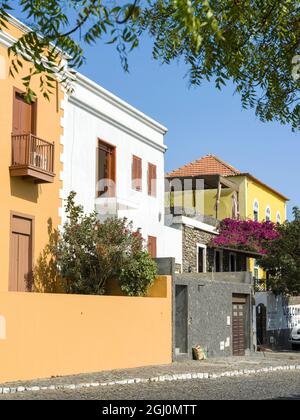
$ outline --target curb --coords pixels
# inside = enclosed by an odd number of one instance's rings
[[[284,366],[280,366],[257,369],[250,369],[227,371],[220,373],[201,373],[195,372],[164,375],[148,378],[136,378],[112,381],[102,383],[98,382],[59,385],[41,386],[32,386],[28,387],[24,386],[12,387],[0,387],[0,394],[11,394],[27,392],[53,391],[54,390],[73,390],[85,388],[94,388],[106,386],[121,385],[127,385],[141,383],[166,382],[171,382],[181,380],[192,380],[196,379],[205,380],[210,380],[219,379],[225,377],[235,377],[248,376],[258,374],[282,371],[283,372],[298,370],[300,370],[300,365],[288,365]]]

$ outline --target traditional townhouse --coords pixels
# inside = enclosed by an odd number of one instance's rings
[[[50,101],[45,100],[39,93],[39,80],[33,80],[32,88],[37,94],[36,100],[30,104],[25,101],[22,77],[27,76],[29,69],[28,63],[24,63],[23,71],[15,78],[9,77],[9,69],[10,63],[7,52],[8,47],[25,32],[29,29],[12,17],[7,29],[0,32],[0,131],[1,135],[0,150],[0,195],[1,199],[0,208],[0,245],[1,253],[0,276],[0,291],[31,291],[32,269],[36,259],[48,240],[48,226],[50,222],[55,226],[59,225],[60,221],[58,210],[61,206],[59,191],[62,186],[60,178],[61,167],[60,156],[62,149],[60,138],[62,134],[61,120],[63,116],[61,105],[63,98],[63,92],[57,82],[56,91]]]
[[[288,198],[249,173],[242,172],[213,155],[208,155],[201,158],[168,173],[166,177],[169,182],[169,188],[166,201],[171,203],[170,217],[172,225],[178,221],[178,217],[187,216],[193,219],[193,223],[199,222],[214,226],[221,220],[225,218],[237,218],[264,221],[268,220],[278,223],[286,221],[286,205]],[[221,250],[214,250],[215,271],[219,271],[219,267],[223,267],[224,271],[240,271],[239,267],[245,264],[240,262],[240,255],[234,250],[229,250],[229,256]],[[183,267],[185,272],[189,266],[196,267],[195,271],[199,271],[199,252],[203,253],[202,248],[198,246],[201,241],[195,239],[191,242],[187,238],[191,235],[184,235],[183,248],[188,251],[183,259]],[[265,273],[258,266],[253,255],[249,255],[249,270],[252,271],[258,283],[264,283]],[[194,262],[191,264],[189,255],[193,255]],[[208,241],[204,241],[201,246],[206,246]]]
[[[63,198],[67,197],[70,191],[76,191],[78,203],[83,205],[86,212],[97,211],[99,218],[113,216],[124,217],[133,222],[135,228],[139,229],[147,244],[150,254],[154,257],[174,257],[177,263],[181,264],[181,231],[164,225],[164,156],[166,149],[164,139],[167,129],[89,79],[78,73],[74,81],[73,92],[69,97],[66,109],[64,142]]]

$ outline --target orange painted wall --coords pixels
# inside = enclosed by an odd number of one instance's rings
[[[60,106],[64,94],[59,87],[58,98],[54,94],[49,102],[39,94],[39,79],[34,80],[32,87],[38,95],[37,116],[37,136],[48,141],[55,141],[55,171],[56,175],[54,183],[38,185],[15,177],[10,177],[9,168],[11,161],[11,140],[13,109],[13,87],[23,90],[21,78],[28,74],[28,65],[25,65],[19,76],[14,79],[8,75],[9,67],[9,61],[6,47],[0,43],[0,63],[1,67],[0,76],[0,192],[0,252],[1,256],[0,267],[0,291],[8,291],[9,263],[10,211],[31,215],[35,217],[34,257],[37,258],[48,239],[47,222],[50,217],[56,227],[60,222],[58,210],[62,203],[59,197],[59,191],[61,187],[60,174],[62,167],[60,160],[60,155],[63,150],[60,144],[60,137],[63,132],[60,124],[63,111]],[[5,32],[16,38],[20,37],[22,31],[10,25]]]
[[[54,376],[151,365],[172,363],[172,300],[171,277],[161,276],[158,281],[162,290],[167,290],[166,296],[160,297],[87,296],[0,292],[0,364],[0,384],[9,381],[33,379]]]

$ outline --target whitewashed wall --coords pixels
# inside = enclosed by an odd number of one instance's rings
[[[299,325],[300,327],[300,305],[287,304],[287,300],[280,295],[278,297],[271,292],[260,292],[255,295],[256,302],[256,306],[262,304],[266,306],[267,310],[267,331],[279,330],[290,329]]]
[[[149,235],[157,237],[157,257],[176,257],[176,262],[181,263],[181,240],[180,233],[166,230],[164,226],[164,155],[166,148],[164,144],[164,136],[167,130],[162,126],[102,88],[79,74],[77,80],[74,84],[74,92],[69,98],[65,111],[64,123],[65,127],[63,160],[64,164],[64,170],[61,176],[63,180],[63,198],[66,198],[71,190],[77,191],[77,202],[83,205],[86,212],[90,212],[103,205],[103,199],[96,199],[96,150],[98,139],[116,146],[116,195],[119,206],[118,216],[132,220],[135,228],[141,228],[142,235],[146,240]],[[142,192],[133,190],[131,176],[132,166],[132,154],[142,158],[143,164],[143,171]],[[148,196],[147,177],[148,163],[156,164],[157,168],[157,197]]]

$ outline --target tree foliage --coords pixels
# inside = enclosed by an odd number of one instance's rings
[[[269,282],[271,290],[277,294],[294,295],[300,295],[300,211],[298,208],[294,208],[294,220],[286,223],[278,227],[280,233],[280,237],[271,243],[267,254],[260,259],[259,263],[269,274]]]
[[[33,29],[20,38],[10,49],[12,60],[11,73],[16,74],[22,65],[18,56],[33,63],[32,71],[23,79],[30,99],[34,94],[30,87],[31,77],[40,77],[42,93],[47,97],[53,88],[53,79],[58,73],[63,81],[67,82],[68,76],[65,72],[65,60],[71,70],[80,67],[84,59],[83,44],[92,44],[99,40],[115,45],[121,59],[124,70],[128,70],[128,53],[139,45],[142,36],[147,33],[153,41],[153,57],[163,63],[169,63],[180,58],[187,64],[190,83],[199,86],[204,80],[213,81],[219,90],[230,81],[234,83],[237,93],[241,95],[243,108],[254,108],[257,115],[263,121],[276,120],[284,124],[290,124],[295,130],[300,128],[300,106],[299,102],[300,70],[300,5],[298,0],[137,0],[129,2],[98,0],[2,0],[0,11],[0,29],[4,28],[9,18],[8,14],[17,5],[23,7],[23,12]],[[80,40],[73,36],[80,33]],[[63,57],[59,51],[65,52]]]
[[[156,265],[148,253],[144,251],[143,240],[139,231],[135,231],[130,223],[126,219],[110,218],[100,223],[95,213],[85,214],[82,207],[75,204],[76,193],[72,192],[68,198],[66,206],[67,221],[64,225],[61,232],[51,230],[49,243],[40,257],[34,272],[35,287],[39,286],[41,291],[53,291],[58,283],[64,292],[74,294],[91,294],[100,295],[105,293],[107,282],[113,280],[120,281],[120,285],[123,291],[131,295],[138,295],[145,294],[149,285],[154,281],[157,269]],[[131,275],[134,286],[130,287]],[[146,270],[143,275],[144,267]]]

